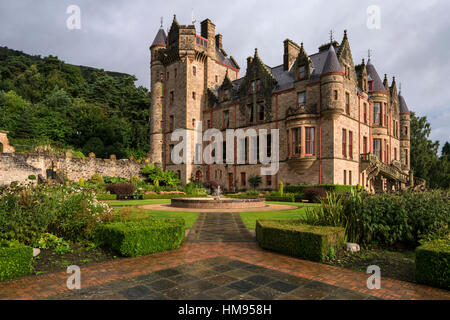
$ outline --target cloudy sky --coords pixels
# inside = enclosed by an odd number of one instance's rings
[[[402,92],[410,109],[421,115],[426,115],[432,125],[432,140],[450,141],[450,93],[448,80],[450,73],[450,37],[449,0],[405,1],[360,0],[318,1],[280,0],[276,1],[254,0],[201,1],[167,0],[163,1],[145,0],[0,0],[0,46],[5,46],[31,54],[54,55],[68,63],[95,67],[132,74],[138,78],[138,83],[149,88],[149,46],[153,40],[160,25],[160,17],[164,17],[164,27],[169,27],[175,13],[180,24],[190,24],[193,9],[198,31],[200,21],[209,17],[216,25],[216,32],[223,34],[224,49],[235,58],[245,73],[246,57],[253,54],[255,47],[265,63],[271,66],[281,65],[283,57],[283,40],[289,38],[304,45],[309,54],[315,53],[320,45],[329,41],[329,31],[333,30],[336,40],[341,41],[343,30],[347,28],[354,62],[359,63],[363,57],[367,59],[367,50],[371,49],[372,60],[382,78],[385,72],[391,80],[394,75],[402,84]],[[70,15],[66,13],[69,5],[78,5],[81,11],[81,29],[69,30],[65,24]],[[368,12],[369,6],[377,6],[379,10],[379,28],[373,28],[373,11]]]

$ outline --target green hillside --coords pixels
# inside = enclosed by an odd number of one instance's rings
[[[94,68],[67,64],[53,56],[43,57],[30,55],[0,46],[0,129],[9,131],[10,142],[19,151],[27,151],[39,145],[51,145],[55,150],[71,149],[81,152],[85,155],[92,151],[99,157],[107,157],[111,154],[116,154],[118,158],[133,156],[138,159],[144,157],[149,148],[149,92],[145,87],[135,87],[136,78],[130,75],[116,72],[110,72]]]

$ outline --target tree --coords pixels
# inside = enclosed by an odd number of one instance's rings
[[[249,183],[255,191],[260,184],[261,186],[262,180],[261,176],[257,175],[252,175],[248,180]]]
[[[426,117],[417,117],[415,113],[411,113],[411,136],[410,141],[411,145],[410,152],[411,168],[414,172],[415,176],[426,180],[429,187],[434,188],[448,188],[449,186],[450,168],[447,154],[448,154],[450,147],[447,141],[442,150],[442,156],[438,158],[439,141],[431,141],[429,138],[431,131],[431,126]]]

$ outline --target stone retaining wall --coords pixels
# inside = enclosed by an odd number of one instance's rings
[[[9,184],[13,181],[26,182],[29,175],[35,175],[36,177],[40,174],[47,179],[46,169],[52,169],[53,162],[53,169],[59,173],[64,175],[71,180],[77,181],[81,178],[86,180],[91,178],[93,174],[98,173],[103,176],[130,178],[134,175],[140,176],[140,168],[144,165],[135,161],[127,159],[117,160],[113,157],[110,159],[99,159],[92,155],[87,158],[73,158],[69,155],[65,157],[53,157],[47,154],[9,153],[0,153],[0,185],[5,184]]]

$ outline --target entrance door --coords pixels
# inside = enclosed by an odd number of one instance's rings
[[[197,182],[201,182],[201,178],[202,174],[200,170],[198,170],[197,172],[196,170],[195,179]]]
[[[228,190],[231,191],[233,186],[233,173],[228,173]]]

